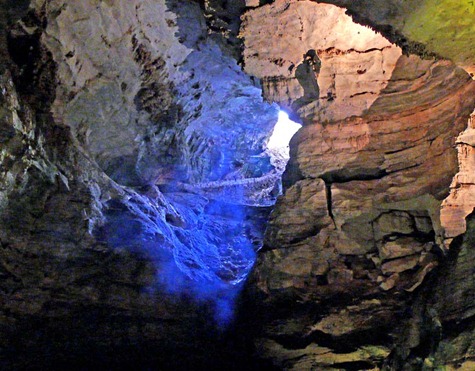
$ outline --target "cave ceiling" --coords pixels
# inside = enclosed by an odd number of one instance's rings
[[[323,3],[329,3],[344,7],[356,22],[369,25],[379,31],[390,40],[404,47],[407,52],[419,54],[432,53],[451,60],[471,74],[475,73],[475,52],[473,47],[475,39],[475,25],[473,21],[475,14],[475,6],[471,1],[445,0],[441,1],[431,0],[412,0],[406,1],[394,0],[379,2],[368,0],[358,1],[346,0],[336,1],[319,1]]]

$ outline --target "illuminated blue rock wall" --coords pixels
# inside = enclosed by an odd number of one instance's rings
[[[85,0],[80,2],[35,0],[22,22],[15,23],[8,39],[11,62],[0,74],[0,108],[4,119],[0,124],[0,303],[0,368],[19,369],[29,365],[45,369],[87,369],[134,368],[142,361],[145,369],[193,369],[195,362],[233,364],[226,356],[209,358],[199,352],[205,349],[220,355],[222,329],[230,328],[238,295],[254,263],[257,250],[261,247],[268,214],[280,191],[280,169],[276,169],[265,146],[278,117],[278,106],[263,102],[259,85],[243,73],[235,58],[239,51],[235,24],[232,46],[224,34],[213,30],[196,1],[134,0],[103,1]]]
[[[177,16],[175,36],[190,51],[173,73],[152,75],[142,79],[142,87],[138,94],[139,106],[149,113],[150,124],[140,149],[134,171],[124,172],[131,166],[117,167],[117,160],[111,175],[120,183],[134,185],[133,189],[125,190],[126,196],[108,201],[105,205],[105,223],[96,229],[96,235],[113,248],[137,251],[153,258],[157,266],[156,283],[158,288],[177,295],[189,295],[200,301],[214,303],[217,320],[221,323],[230,320],[235,299],[254,263],[256,251],[260,248],[267,214],[278,193],[280,174],[272,164],[266,145],[277,119],[279,107],[263,102],[261,89],[243,72],[234,59],[221,48],[217,41],[207,37],[208,30],[200,7],[195,2],[166,3]],[[149,58],[144,45],[137,41],[134,45],[136,62],[148,66]],[[166,111],[159,105],[163,92],[153,91],[167,86],[173,91]],[[152,82],[150,77],[155,77],[159,81]]]

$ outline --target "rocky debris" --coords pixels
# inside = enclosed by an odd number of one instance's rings
[[[350,365],[364,369],[369,369],[376,363],[380,362],[386,358],[389,353],[389,349],[382,347],[363,347],[358,349],[351,353],[343,354],[334,354],[331,349],[313,344],[309,345],[304,349],[287,349],[278,343],[267,339],[262,339],[258,341],[258,348],[263,357],[267,357],[272,359],[274,365],[284,370],[307,370],[316,369],[324,371],[343,369]],[[274,355],[279,354],[280,358]]]
[[[469,370],[473,368],[474,350],[474,314],[473,301],[475,284],[473,269],[473,236],[471,232],[474,226],[473,213],[467,217],[466,232],[463,236],[454,239],[446,258],[429,281],[423,284],[411,307],[407,320],[402,325],[397,340],[398,346],[389,358],[387,363],[388,369],[435,369],[439,368]]]

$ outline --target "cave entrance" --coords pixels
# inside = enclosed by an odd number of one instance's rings
[[[239,152],[241,143],[225,146],[214,147],[225,154],[219,158],[221,169],[227,169],[226,173],[217,180],[181,183],[174,189],[165,192],[166,199],[180,217],[169,217],[167,221],[172,224],[172,232],[176,237],[170,262],[161,271],[160,282],[173,293],[189,292],[200,301],[209,301],[214,307],[217,323],[225,325],[232,318],[235,302],[243,285],[255,262],[257,252],[263,245],[265,231],[269,215],[273,208],[277,198],[282,192],[282,177],[289,159],[289,142],[302,125],[289,119],[289,115],[275,105],[270,105],[268,114],[260,116],[256,115],[245,138],[259,138],[254,150],[243,154]],[[241,160],[244,164],[236,169],[226,167],[226,156],[236,161]],[[260,119],[266,121],[265,130],[259,128]],[[238,118],[244,117],[241,113]]]
[[[280,109],[278,116],[278,120],[266,145],[267,151],[269,154],[271,163],[281,175],[285,169],[290,157],[289,149],[289,145],[292,138],[302,126],[301,124],[291,120],[286,112]]]

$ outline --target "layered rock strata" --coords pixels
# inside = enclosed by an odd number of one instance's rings
[[[467,217],[465,234],[454,239],[450,246],[450,250],[440,267],[432,275],[430,281],[425,283],[415,297],[410,310],[406,311],[406,320],[400,324],[400,329],[397,339],[397,344],[387,364],[386,370],[420,370],[440,368],[450,370],[472,370],[475,364],[475,345],[474,338],[475,328],[473,300],[475,285],[475,277],[473,267],[474,250],[473,245],[473,234],[474,222],[473,214]]]
[[[309,1],[279,1],[244,14],[241,35],[244,39],[244,64],[246,72],[263,80],[263,93],[268,99],[297,112],[302,120],[332,121],[359,115],[372,105],[389,80],[402,51],[380,35],[365,27],[355,24],[343,9],[329,5],[318,5]]]
[[[11,369],[247,369],[385,369],[392,370],[473,367],[473,229],[471,189],[472,123],[465,127],[474,105],[474,87],[469,76],[450,62],[432,56],[450,57],[469,72],[473,66],[471,8],[451,1],[326,1],[347,7],[356,25],[344,9],[314,1],[222,1],[120,0],[114,1],[4,0],[0,14],[0,368]],[[279,199],[270,221],[257,265],[247,286],[247,304],[241,307],[235,326],[229,324],[239,291],[262,244],[269,208],[279,191],[279,173],[264,146],[277,119],[278,105],[263,102],[261,86],[266,100],[275,102],[306,124],[291,144],[291,160],[284,177],[285,195]],[[387,38],[360,24],[370,24]],[[240,16],[247,8],[239,34]]]
[[[440,264],[446,233],[441,224],[440,209],[457,169],[455,140],[473,109],[475,86],[466,72],[443,60],[423,59],[415,55],[403,56],[401,50],[370,30],[353,24],[340,8],[304,1],[278,1],[245,14],[242,33],[245,45],[245,70],[263,80],[265,97],[293,109],[305,124],[291,142],[291,159],[284,175],[285,195],[279,199],[270,219],[264,248],[252,277],[251,293],[261,299],[262,326],[255,336],[261,336],[256,347],[277,366],[286,369],[335,369],[350,367],[357,369],[381,366],[388,355],[396,335],[393,321],[403,318],[406,306],[430,272]],[[272,20],[277,28],[276,34],[264,20]],[[285,307],[281,311],[269,313],[270,308]],[[329,34],[336,26],[341,32]],[[305,80],[299,70],[306,71]]]
[[[475,56],[473,45],[475,41],[474,30],[475,24],[473,20],[475,12],[475,4],[470,1],[434,0],[412,0],[404,1],[392,0],[376,3],[371,0],[354,1],[348,0],[326,0],[321,2],[333,4],[346,8],[348,12],[356,22],[373,27],[392,41],[400,45],[409,53],[421,55],[438,55],[451,60],[464,69],[473,77],[475,76]]]

